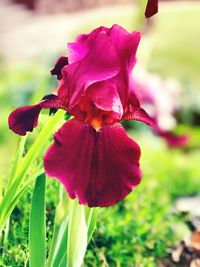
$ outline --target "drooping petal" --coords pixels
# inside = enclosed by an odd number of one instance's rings
[[[99,32],[96,38],[95,42],[85,57],[81,60],[64,67],[62,72],[63,78],[59,86],[58,94],[60,98],[64,99],[68,105],[69,109],[71,109],[79,102],[80,98],[84,93],[85,89],[93,83],[101,81],[106,80],[114,76],[118,73],[120,69],[119,58],[117,54],[116,50],[112,43],[110,39],[105,32]]]
[[[56,75],[58,80],[60,80],[62,77],[62,70],[64,66],[69,64],[68,59],[68,57],[62,56],[57,60],[57,61],[54,68],[50,71],[52,75]]]
[[[116,123],[110,126],[102,127],[99,132],[95,130],[88,124],[83,123],[75,119],[72,119],[64,124],[60,130],[54,136],[54,142],[47,152],[44,158],[44,162],[45,172],[50,176],[57,178],[65,187],[70,197],[73,198],[77,197],[81,204],[85,204],[91,207],[101,206],[100,207],[113,205],[126,197],[141,180],[141,172],[139,167],[140,149],[138,145],[131,139],[127,135],[122,126]]]
[[[42,108],[39,103],[35,105],[31,106],[26,106],[15,109],[9,116],[8,120],[9,128],[14,132],[22,136],[26,135],[27,130],[28,131],[32,132],[35,127],[37,126],[38,122],[38,117],[40,112]]]
[[[48,109],[55,108],[61,108],[62,104],[60,100],[59,101],[56,95],[48,95],[39,103],[35,105],[30,106],[26,106],[15,109],[9,116],[8,120],[9,128],[14,132],[18,134],[23,136],[26,135],[26,131],[32,132],[35,127],[37,126],[38,122],[38,118],[39,114],[43,107],[44,108],[50,108]]]
[[[145,12],[145,17],[148,18],[154,15],[158,12],[158,0],[148,0]]]
[[[181,135],[175,134],[169,131],[164,131],[156,127],[154,130],[154,131],[156,134],[164,139],[169,147],[172,148],[183,148],[187,146],[189,141],[189,136],[187,135]]]
[[[141,108],[132,112],[126,113],[123,115],[122,120],[135,120],[146,123],[147,125],[152,126],[155,124],[154,119],[149,116],[144,109]]]

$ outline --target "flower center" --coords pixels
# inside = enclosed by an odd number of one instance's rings
[[[98,118],[93,118],[90,122],[91,126],[97,131],[99,131],[102,126],[102,119]]]

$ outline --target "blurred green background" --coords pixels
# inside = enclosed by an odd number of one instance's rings
[[[200,155],[199,151],[200,143],[200,77],[199,73],[200,63],[200,27],[199,23],[200,5],[198,1],[177,2],[169,1],[160,4],[159,13],[149,23],[145,30],[141,23],[141,14],[134,5],[114,6],[106,6],[84,11],[79,11],[64,15],[40,15],[38,24],[43,18],[43,25],[46,18],[47,24],[60,16],[69,22],[67,41],[73,40],[76,34],[89,31],[100,25],[110,26],[114,23],[120,24],[129,30],[144,30],[143,37],[138,52],[138,64],[147,71],[155,73],[163,78],[172,78],[177,80],[183,87],[186,105],[181,107],[177,116],[178,123],[175,132],[190,135],[189,145],[184,149],[169,149],[163,140],[153,134],[148,127],[135,122],[128,125],[129,133],[141,146],[142,153],[141,162],[143,173],[143,179],[141,183],[128,198],[113,207],[101,209],[97,229],[91,242],[85,260],[85,266],[153,266],[164,266],[164,259],[171,258],[170,252],[185,236],[190,234],[191,230],[188,225],[188,214],[181,215],[173,212],[174,204],[179,197],[200,195],[200,178],[199,169]],[[63,50],[48,51],[48,43],[45,50],[35,56],[29,56],[29,47],[23,46],[24,53],[28,57],[21,59],[17,57],[18,49],[14,43],[10,43],[14,52],[13,59],[2,51],[0,55],[0,104],[1,108],[0,125],[0,171],[1,185],[5,183],[17,147],[18,137],[8,129],[7,120],[9,113],[15,108],[26,104],[35,103],[45,95],[55,89],[57,83],[54,77],[50,77],[49,71],[53,66],[58,54],[65,53],[66,43],[62,42]],[[6,252],[0,257],[0,266],[27,266],[28,252],[27,246],[28,220],[32,187],[30,187],[22,197],[11,217],[9,234]],[[48,241],[52,234],[52,228],[55,205],[58,198],[58,182],[48,179],[47,186],[47,213]],[[37,134],[37,130],[32,134],[28,134],[28,144],[32,143]],[[56,42],[53,32],[48,41]],[[45,36],[44,28],[40,34]],[[18,37],[26,39],[26,35]],[[72,23],[73,19],[76,23]]]

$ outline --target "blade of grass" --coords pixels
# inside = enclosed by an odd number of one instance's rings
[[[45,205],[45,190],[46,178],[45,174],[41,174],[37,179],[35,185],[32,198],[30,217],[29,234],[29,243],[30,263],[30,267],[41,267],[45,266],[46,254],[46,226]]]
[[[9,188],[10,184],[14,181],[16,174],[16,172],[18,168],[20,163],[23,156],[24,150],[25,145],[27,136],[23,136],[22,138],[22,135],[19,139],[19,143],[16,153],[15,157],[11,171],[10,175],[9,176],[7,181],[6,188]]]
[[[18,201],[24,192],[28,185],[32,183],[42,172],[43,174],[43,169],[34,174],[32,178],[27,181],[19,188],[18,189],[17,193],[15,193],[15,182],[12,184],[9,190],[10,192],[10,194],[5,194],[3,201],[4,201],[1,206],[1,209],[3,209],[3,203],[7,203],[6,209],[7,213],[5,214],[8,216],[2,216],[4,215],[3,210],[0,210],[0,214],[2,215],[0,218],[0,232],[6,224],[10,215],[14,209]],[[10,197],[11,195],[12,197],[12,198]]]

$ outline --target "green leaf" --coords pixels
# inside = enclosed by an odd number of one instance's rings
[[[10,215],[14,209],[20,197],[21,197],[25,190],[28,185],[36,179],[36,177],[42,173],[43,173],[43,168],[41,172],[41,170],[34,174],[31,180],[27,181],[19,188],[18,189],[16,193],[16,183],[18,183],[19,182],[15,180],[12,184],[9,189],[9,193],[7,192],[4,197],[0,206],[1,206],[0,213],[0,232],[6,224]]]
[[[83,261],[86,250],[87,244],[87,226],[85,218],[84,206],[79,205],[77,200],[74,200],[73,206],[71,210],[71,213],[69,219],[68,235],[67,252],[67,267],[80,267]]]
[[[88,232],[87,236],[88,242],[89,243],[95,230],[98,216],[99,210],[99,208],[90,208],[86,207],[86,209],[89,209],[89,211],[87,219]]]
[[[46,226],[45,205],[45,190],[46,178],[45,174],[41,174],[37,179],[35,185],[32,198],[30,217],[29,236],[29,240],[30,262],[30,266],[33,267],[41,267],[45,266],[46,254]]]
[[[55,267],[62,266],[66,267],[67,259],[67,248],[68,230],[68,218],[66,218],[62,223],[59,229],[57,240],[57,245],[55,249],[54,256],[53,264],[51,266]]]
[[[53,236],[51,242],[48,258],[46,263],[46,267],[51,267],[53,266],[58,267],[61,261],[66,265],[66,261],[67,257],[66,253],[67,249],[68,224],[69,215],[72,207],[73,201],[69,198],[62,185],[60,185],[60,190],[59,194],[60,198],[59,202],[56,208],[56,210],[54,222],[54,227]]]

